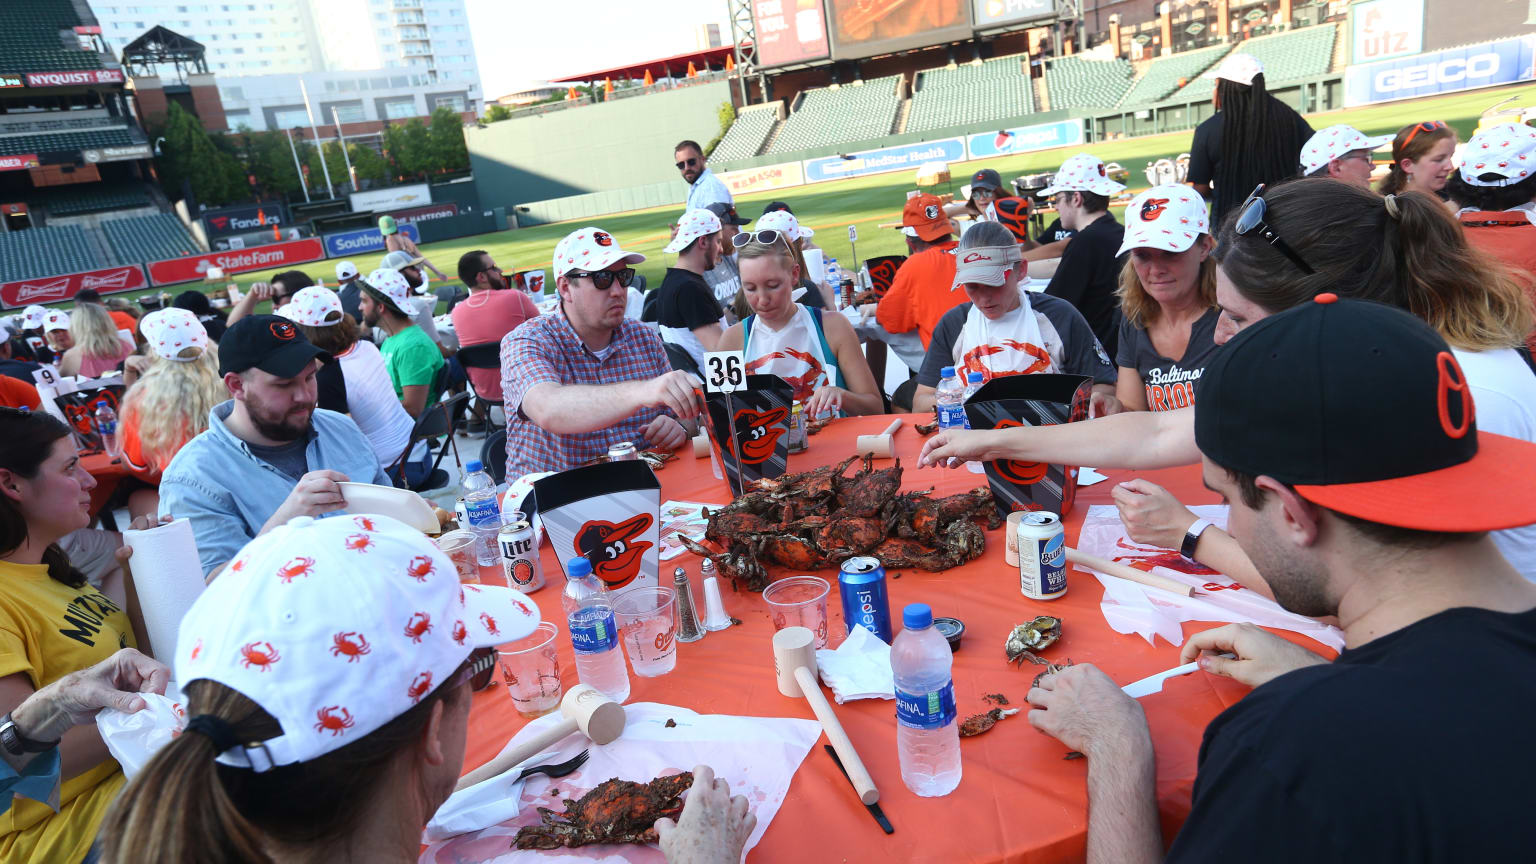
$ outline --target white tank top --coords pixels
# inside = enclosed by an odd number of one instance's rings
[[[1062,356],[1064,348],[1062,339],[1049,319],[1033,310],[1028,294],[1021,289],[1021,305],[997,321],[988,320],[974,305],[968,310],[964,326],[953,347],[953,364],[962,381],[966,381],[970,372],[983,372],[983,382],[1006,375],[1060,372],[1060,368],[1054,358]]]
[[[743,350],[749,374],[777,374],[792,386],[795,400],[805,402],[819,387],[838,383],[839,375],[835,358],[824,348],[809,308],[796,303],[796,314],[782,330],[775,331],[764,323],[760,317],[752,316]]]

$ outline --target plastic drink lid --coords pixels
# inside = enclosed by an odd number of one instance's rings
[[[956,372],[955,367],[951,366],[944,366],[941,370],[941,378],[946,378],[955,376]]]
[[[570,579],[579,579],[591,574],[592,570],[590,562],[587,558],[581,556],[577,556],[567,560],[567,572]]]
[[[903,624],[906,629],[915,630],[927,628],[933,624],[933,618],[931,606],[921,603],[914,603],[906,606],[903,611]]]
[[[467,473],[474,473],[483,470],[483,463],[478,460],[468,460],[465,467]]]

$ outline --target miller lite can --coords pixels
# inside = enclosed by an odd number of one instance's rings
[[[1065,595],[1067,588],[1064,528],[1058,515],[1047,511],[1031,511],[1025,513],[1018,522],[1016,534],[1021,593],[1026,597],[1037,600],[1053,600]]]
[[[530,522],[520,519],[514,519],[501,526],[497,537],[508,586],[528,594],[543,587],[545,583],[541,567],[538,550],[534,542],[535,535]]]
[[[841,564],[839,576],[839,590],[844,620],[849,633],[854,626],[863,626],[887,644],[893,640],[892,622],[890,614],[885,571],[879,559],[872,556],[854,556]]]

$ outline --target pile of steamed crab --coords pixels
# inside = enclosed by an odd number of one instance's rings
[[[997,529],[1003,523],[989,486],[942,498],[931,497],[932,490],[900,492],[902,470],[899,459],[889,468],[874,469],[872,457],[865,457],[861,468],[849,476],[848,469],[858,457],[851,457],[838,465],[759,481],[745,494],[719,510],[705,510],[707,525],[703,545],[680,535],[679,540],[692,551],[714,559],[717,569],[737,586],[761,592],[770,582],[765,566],[773,564],[805,571],[837,566],[853,555],[874,555],[889,569],[909,567],[938,572],[980,557],[986,546],[981,524]]]

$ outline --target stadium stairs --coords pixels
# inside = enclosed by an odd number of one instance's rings
[[[1339,27],[1334,21],[1238,42],[1233,49],[1253,55],[1264,67],[1267,88],[1273,89],[1290,82],[1325,74],[1334,69]],[[1212,80],[1196,78],[1168,97],[1190,101],[1202,101],[1210,98],[1214,88]]]

